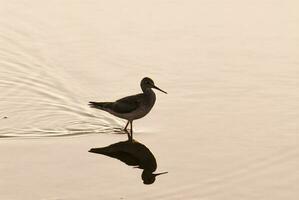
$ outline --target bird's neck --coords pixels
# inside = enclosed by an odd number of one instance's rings
[[[154,91],[150,88],[142,88],[143,93],[147,95],[153,95],[154,93]]]
[[[149,106],[147,106],[148,110],[152,110],[151,109],[155,103],[156,99],[156,96],[154,92],[151,88],[145,88],[147,89],[143,89],[143,93],[145,98],[145,102],[144,103]]]

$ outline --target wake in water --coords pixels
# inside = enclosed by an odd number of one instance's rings
[[[107,124],[114,124],[111,126],[118,127],[123,123],[120,120],[112,119],[107,114],[95,113],[87,106],[85,102],[79,100],[80,95],[72,87],[71,83],[66,82],[61,71],[45,60],[35,48],[33,42],[29,46],[24,41],[35,41],[30,36],[19,31],[6,28],[1,30],[0,41],[1,46],[0,51],[0,87],[1,91],[0,104],[1,109],[0,118],[0,137],[48,137],[67,136],[97,133],[112,133],[113,131],[108,128]]]

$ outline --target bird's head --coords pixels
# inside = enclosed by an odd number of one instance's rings
[[[143,91],[147,89],[148,88],[153,88],[158,90],[166,94],[168,93],[164,91],[156,86],[155,87],[154,81],[150,78],[146,77],[142,79],[141,83],[141,87]]]

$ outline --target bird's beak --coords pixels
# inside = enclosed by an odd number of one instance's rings
[[[155,90],[156,89],[166,94],[168,93],[166,92],[154,85],[152,86]]]
[[[169,172],[163,172],[154,174],[156,176],[162,175],[167,173]]]

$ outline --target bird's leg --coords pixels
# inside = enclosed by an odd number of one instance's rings
[[[133,126],[132,128],[133,124],[132,126],[133,121],[130,121],[130,127],[131,131],[130,129],[131,135],[131,142],[133,139]]]
[[[129,121],[128,119],[126,126],[125,125],[124,131],[127,131],[127,127],[129,123]]]
[[[128,137],[128,141],[132,142],[133,138],[132,137],[132,121],[127,120],[129,121],[128,122],[125,128],[125,130],[127,133]],[[130,129],[130,133],[126,128],[130,122],[131,131]]]
[[[124,129],[125,132],[127,132],[129,142],[130,141],[132,141],[132,138],[130,132],[128,132],[127,128],[130,122],[129,119]]]

